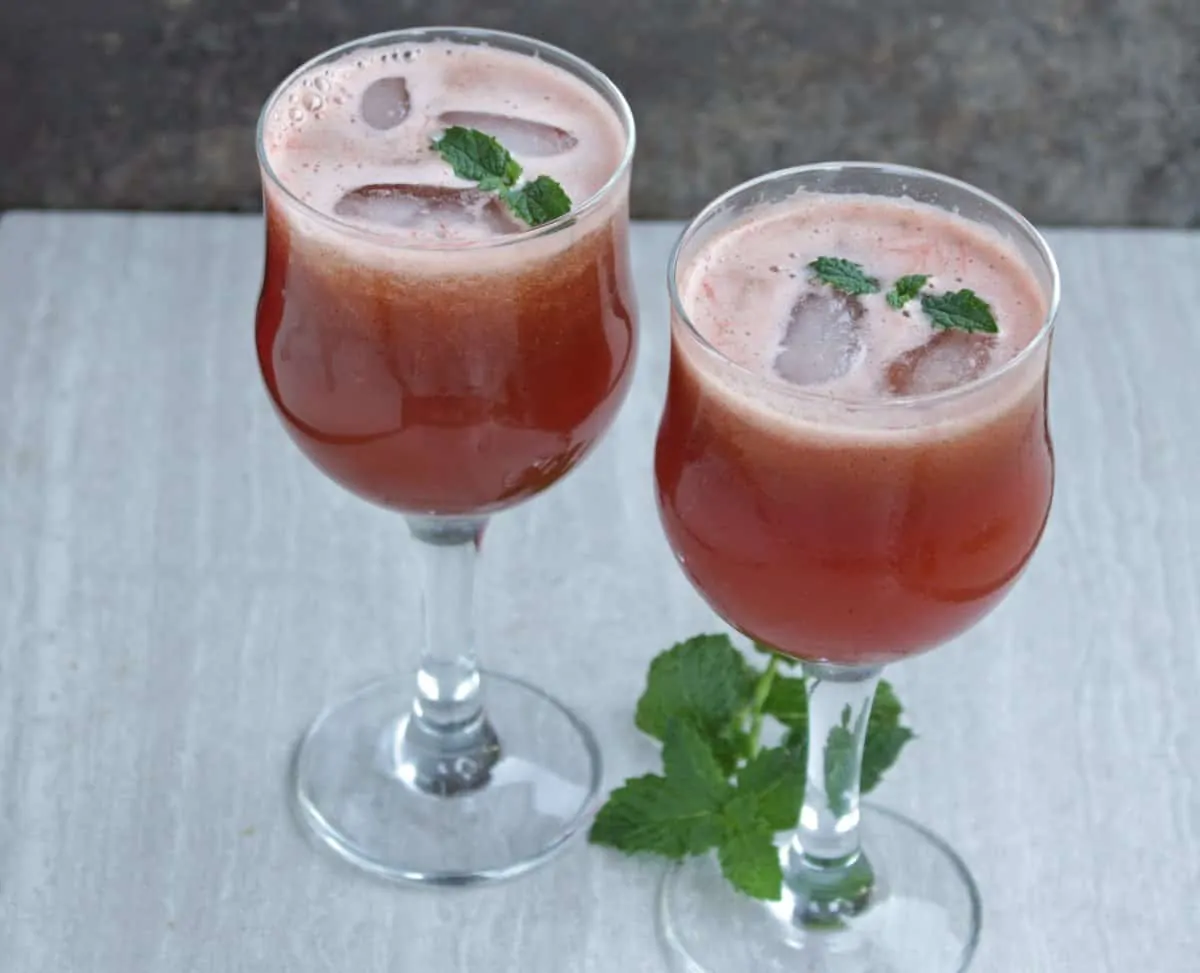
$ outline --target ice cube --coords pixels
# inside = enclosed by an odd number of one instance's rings
[[[378,79],[370,84],[363,92],[360,102],[360,113],[363,120],[369,127],[378,130],[388,130],[401,124],[408,117],[411,102],[406,81],[403,77],[393,76]]]
[[[477,129],[495,138],[510,152],[519,155],[540,157],[560,154],[574,147],[578,142],[576,137],[564,129],[551,125],[518,117],[483,112],[461,111],[448,111],[439,116],[438,123],[445,127],[458,126]]]
[[[888,365],[886,372],[886,384],[894,395],[920,395],[941,392],[964,384],[982,375],[989,365],[993,341],[989,335],[955,330],[941,330],[924,344],[902,354]]]
[[[413,184],[377,184],[360,187],[345,193],[333,209],[338,216],[366,223],[421,230],[441,238],[452,238],[467,230],[471,236],[477,236],[480,229],[495,235],[516,232],[522,228],[494,195],[472,188],[460,188]]]
[[[807,292],[794,303],[774,364],[776,372],[788,381],[802,386],[832,380],[846,373],[864,350],[859,322],[863,314],[863,308],[858,298],[835,293]]]

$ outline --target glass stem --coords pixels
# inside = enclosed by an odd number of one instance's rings
[[[499,756],[499,743],[486,718],[474,645],[473,602],[474,573],[486,518],[410,517],[408,523],[422,560],[423,606],[423,646],[411,711],[400,726],[396,739],[396,774],[426,793],[448,796],[484,786]]]
[[[880,672],[880,667],[850,667],[806,662],[804,669],[810,680],[808,704],[809,735],[805,795],[798,826],[787,851],[784,868],[784,884],[789,897],[794,921],[809,925],[837,922],[839,918],[860,913],[868,906],[875,883],[875,874],[861,848],[858,828],[861,767],[868,720]]]

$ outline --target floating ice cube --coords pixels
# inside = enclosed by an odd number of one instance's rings
[[[947,390],[964,384],[982,375],[989,366],[993,342],[989,335],[958,330],[945,330],[937,333],[924,344],[906,352],[891,362],[886,369],[886,385],[893,394],[902,396],[930,394]]]
[[[845,374],[864,350],[859,320],[863,314],[863,307],[857,298],[835,293],[808,292],[801,296],[794,304],[774,364],[776,372],[787,381],[800,385],[808,385],[831,380]]]
[[[409,114],[411,102],[406,81],[403,77],[394,76],[381,78],[371,83],[363,92],[360,102],[360,113],[363,120],[369,127],[378,130],[388,130],[401,124]]]
[[[560,154],[574,147],[579,142],[575,136],[563,129],[544,123],[512,116],[470,111],[448,111],[439,116],[438,123],[444,127],[459,126],[480,130],[496,139],[511,152],[518,155],[541,157]]]
[[[333,211],[339,216],[366,223],[422,230],[438,237],[452,238],[464,230],[484,229],[496,235],[518,231],[521,227],[495,196],[472,188],[459,188],[412,184],[377,184],[358,188],[346,193],[336,205]]]

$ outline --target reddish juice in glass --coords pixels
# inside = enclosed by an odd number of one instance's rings
[[[1046,414],[1047,342],[1039,338],[1047,313],[1045,297],[1015,247],[990,228],[929,206],[878,197],[799,194],[781,203],[763,204],[691,248],[676,271],[679,299],[688,319],[675,315],[668,398],[657,441],[656,473],[661,516],[670,542],[689,577],[723,618],[753,637],[800,658],[850,665],[882,663],[933,647],[967,629],[995,606],[1028,561],[1043,531],[1052,497],[1053,459]],[[850,299],[811,279],[806,264],[828,254],[859,262],[887,286],[903,274],[928,273],[927,294],[970,288],[991,304],[1001,332],[994,336],[935,330],[916,299],[897,311],[878,293]]]
[[[576,464],[613,419],[629,382],[635,348],[635,310],[627,259],[627,170],[617,186],[605,186],[621,168],[629,136],[605,97],[563,69],[533,57],[480,45],[425,40],[357,52],[298,77],[266,115],[263,134],[268,242],[266,273],[257,316],[257,354],[270,396],[295,442],[323,471],[359,496],[406,513],[478,514],[511,505],[549,486]],[[497,137],[533,177],[546,173],[560,182],[572,198],[576,218],[549,231],[529,231],[497,200],[456,177],[429,144],[451,124],[479,128]]]

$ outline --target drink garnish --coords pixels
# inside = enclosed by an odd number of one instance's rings
[[[990,305],[968,288],[942,294],[926,294],[920,297],[922,308],[934,327],[943,330],[955,329],[968,332],[998,333],[999,329]],[[807,265],[814,278],[846,294],[854,296],[877,293],[880,289],[879,279],[868,275],[862,265],[840,257],[820,256]],[[930,279],[929,275],[910,274],[899,277],[885,297],[889,306],[898,310],[917,296]]]
[[[921,298],[922,307],[934,326],[943,330],[956,329],[968,332],[998,333],[999,329],[989,304],[968,288],[957,291],[938,295],[926,295]]]
[[[821,256],[809,263],[808,268],[816,279],[850,296],[877,293],[880,289],[879,279],[868,276],[860,264],[838,257]]]
[[[513,191],[507,191],[504,195],[505,202],[519,217],[532,226],[538,226],[551,221],[569,212],[571,208],[571,200],[561,185],[549,176],[541,175]]]
[[[725,878],[740,891],[757,899],[778,900],[782,890],[782,872],[774,835],[797,825],[806,778],[808,680],[784,674],[779,667],[796,662],[756,642],[755,648],[767,656],[765,668],[751,665],[726,634],[694,636],[655,657],[634,717],[637,728],[662,742],[663,773],[631,778],[613,792],[596,817],[589,834],[590,842],[628,853],[651,853],[674,860],[715,850]],[[901,723],[902,707],[889,683],[880,681],[869,719],[861,777],[861,792],[873,790],[914,734]],[[761,746],[764,718],[770,716],[783,731],[778,746]],[[832,800],[844,799],[848,782],[825,781]],[[825,747],[842,745],[836,730]]]
[[[459,177],[476,182],[480,190],[496,193],[516,216],[534,228],[569,213],[572,204],[569,197],[560,184],[549,176],[543,175],[517,186],[524,169],[495,138],[479,130],[460,126],[451,126],[431,144]]]
[[[892,309],[900,310],[906,303],[915,298],[929,280],[929,275],[919,274],[909,274],[899,278],[888,293],[886,297],[887,302]]]

